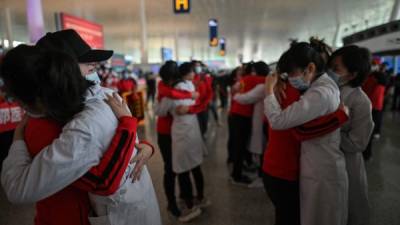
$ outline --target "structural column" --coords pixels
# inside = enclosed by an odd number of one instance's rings
[[[11,48],[13,47],[13,43],[14,39],[13,40],[12,25],[11,20],[10,9],[9,8],[5,8],[4,12],[5,20],[5,40],[4,39],[3,42],[3,46],[6,48]],[[6,40],[8,44],[6,46],[5,41]]]
[[[147,64],[148,62],[148,43],[147,26],[145,6],[145,0],[140,0],[140,5],[139,9],[140,9],[139,15],[140,13],[141,32],[141,63],[143,64]]]
[[[178,62],[179,62],[179,35],[177,29],[175,32],[174,43],[175,57],[175,61]]]
[[[391,14],[390,21],[398,20],[400,15],[400,0],[395,0]]]
[[[31,43],[35,43],[45,34],[45,30],[43,16],[42,5],[41,0],[27,0],[27,10],[26,8],[27,16],[27,21],[29,34],[29,38]]]

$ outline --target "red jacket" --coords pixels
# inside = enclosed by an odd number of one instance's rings
[[[265,81],[265,77],[259,76],[247,75],[249,76],[245,76],[239,81],[240,83],[240,93],[245,93],[252,89],[259,84],[263,84]],[[252,117],[253,115],[253,111],[254,105],[252,104],[246,104],[248,105],[241,104],[236,101],[232,98],[230,112],[230,114],[234,114],[247,117]]]
[[[362,87],[363,91],[366,93],[370,100],[372,105],[372,109],[381,111],[382,110],[383,110],[384,101],[385,93],[385,86],[381,84],[379,84],[375,77],[372,75],[370,75]]]
[[[195,114],[208,110],[208,106],[210,102],[213,98],[213,90],[212,86],[213,78],[210,76],[206,74],[204,75],[200,75],[196,74],[193,80],[193,83],[196,88],[196,90],[199,94],[199,98],[196,99],[196,103],[193,105],[189,107],[189,112],[187,113]]]
[[[286,130],[273,130],[269,127],[269,140],[264,154],[263,169],[264,172],[272,176],[282,179],[293,181],[298,180],[299,174],[299,165],[301,142],[307,140],[325,135],[337,129],[345,123],[348,118],[344,111],[339,108],[336,112],[313,120],[305,124],[298,127]],[[300,94],[298,90],[287,84],[286,93],[286,99],[284,98],[281,104],[282,109],[286,108],[294,102],[299,100]]]
[[[174,88],[167,85],[162,81],[161,80],[158,84],[158,93],[157,100],[161,102],[162,98],[167,97],[175,99],[183,99],[192,98],[192,93],[187,91],[179,90],[174,89]],[[159,116],[157,119],[157,132],[161,134],[167,135],[171,134],[171,128],[173,119],[171,115],[167,115],[169,116]]]
[[[121,93],[126,92],[130,92],[135,90],[136,88],[136,82],[132,79],[124,79],[120,80],[117,86],[118,87],[118,91]]]
[[[90,208],[90,204],[87,193],[89,192],[100,195],[111,195],[117,191],[123,175],[133,153],[135,141],[137,121],[132,117],[121,118],[116,132],[108,149],[104,154],[100,161],[99,165],[93,167],[82,177],[69,186],[47,198],[37,202],[36,207],[35,225],[90,225],[88,218]],[[25,141],[32,158],[42,149],[53,142],[59,135],[62,131],[62,126],[55,122],[45,119],[38,119],[30,118],[25,129]]]

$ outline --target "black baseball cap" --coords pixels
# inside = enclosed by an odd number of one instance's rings
[[[53,50],[62,51],[70,55],[75,58],[81,63],[93,62],[97,62],[104,61],[108,59],[113,55],[113,51],[109,50],[102,50],[92,49],[80,36],[75,30],[71,29],[67,29],[51,33],[51,32],[48,33],[37,42],[36,46],[44,48]]]

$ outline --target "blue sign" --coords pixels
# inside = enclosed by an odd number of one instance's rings
[[[218,21],[215,19],[210,19],[208,23],[209,27],[209,44],[211,47],[215,47],[218,46]]]
[[[161,57],[163,62],[170,60],[174,59],[173,58],[173,52],[171,48],[166,48],[162,47],[161,50]]]
[[[225,38],[220,38],[219,42],[220,44],[220,56],[225,56],[226,54],[226,42]]]
[[[173,4],[174,12],[177,14],[186,13],[190,13],[190,0],[173,0]]]

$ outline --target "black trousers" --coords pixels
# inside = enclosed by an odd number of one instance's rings
[[[392,101],[392,110],[396,110],[400,109],[400,87],[395,87],[394,93]]]
[[[299,185],[299,181],[290,181],[274,177],[264,173],[264,179],[263,177],[264,185],[265,189],[267,193],[275,207],[275,225],[300,225],[300,216]]]
[[[207,132],[208,124],[208,107],[207,110],[198,113],[197,116],[200,128],[202,136],[204,137],[205,133]]]
[[[369,142],[366,149],[363,153],[363,156],[364,160],[368,160],[372,157],[372,153],[373,139],[374,141],[373,135],[376,134],[380,134],[381,130],[381,126],[383,117],[383,111],[377,110],[372,110],[372,118],[374,122],[375,126],[372,134],[369,140]]]
[[[158,143],[162,157],[164,161],[164,180],[163,178],[164,189],[167,199],[168,203],[168,207],[173,208],[177,207],[176,199],[175,194],[175,180],[176,174],[173,172],[172,167],[172,152],[171,150],[172,146],[172,142],[171,135],[166,135],[158,133]]]
[[[154,102],[156,90],[154,89],[148,88],[147,91],[147,101],[149,104],[150,100],[153,104]]]
[[[226,108],[228,99],[227,96],[220,92],[219,95],[220,102],[221,104],[220,106],[225,109]]]
[[[2,164],[3,160],[7,157],[9,150],[10,147],[12,143],[13,139],[14,130],[10,131],[0,133],[0,170],[1,172]]]
[[[217,122],[219,121],[219,117],[217,111],[216,101],[214,101],[209,105],[209,109],[210,109],[215,121]]]
[[[234,131],[233,129],[234,127],[233,122],[232,115],[228,115],[228,140],[227,144],[228,156],[228,160],[227,158],[228,163],[233,162],[234,162],[234,157],[233,140],[233,135]]]
[[[243,162],[248,153],[247,147],[250,139],[252,124],[252,117],[246,117],[238,115],[231,115],[232,123],[232,142],[234,162],[232,177],[235,179],[240,179],[242,175],[243,166]]]
[[[374,129],[373,134],[380,134],[381,132],[381,128],[383,117],[383,111],[381,110],[372,110],[372,117],[373,121],[375,124],[375,125]]]
[[[197,192],[197,198],[199,199],[203,199],[204,195],[204,180],[201,168],[202,167],[198,166],[193,169],[189,171],[178,174],[179,185],[180,187],[181,192],[181,196],[185,201],[188,207],[188,208],[192,208],[193,204],[193,191],[192,184],[190,176],[190,172],[193,176]]]

